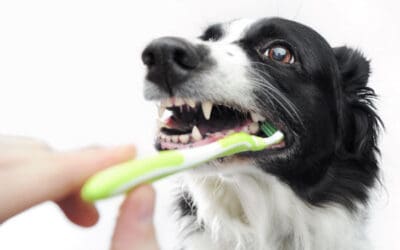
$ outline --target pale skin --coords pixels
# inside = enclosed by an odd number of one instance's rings
[[[68,219],[74,223],[84,227],[94,226],[100,217],[94,205],[82,201],[79,195],[80,189],[87,178],[95,173],[112,165],[131,159],[135,156],[135,150],[133,146],[123,146],[111,148],[102,148],[96,147],[66,152],[59,152],[52,149],[42,142],[30,138],[10,136],[0,136],[0,181],[1,185],[0,192],[0,224],[15,215],[45,201],[54,201],[61,209]],[[152,220],[154,207],[155,193],[151,186],[144,185],[129,193],[121,206],[111,245],[111,250],[154,250],[158,249]]]

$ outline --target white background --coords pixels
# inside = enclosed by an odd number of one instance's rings
[[[299,21],[314,27],[334,46],[345,44],[359,48],[372,60],[373,75],[370,82],[380,96],[378,108],[387,128],[381,140],[382,162],[385,189],[377,191],[369,231],[376,249],[380,250],[399,249],[398,230],[400,226],[400,198],[399,194],[400,172],[397,163],[400,135],[399,102],[400,84],[398,79],[399,65],[400,26],[399,8],[394,1],[349,0],[323,1],[312,0],[228,1],[195,0],[97,1],[76,0],[64,1],[43,0],[29,1],[0,1],[0,134],[17,134],[42,138],[60,150],[86,146],[91,144],[112,145],[123,143],[136,143],[141,156],[152,152],[155,106],[142,99],[142,87],[143,67],[140,60],[140,54],[145,44],[153,38],[163,35],[176,35],[193,36],[210,23],[241,17],[281,16]],[[70,224],[52,203],[43,204],[8,221],[0,227],[0,249],[68,249],[102,250],[108,247],[120,199],[116,198],[99,204],[102,217],[98,225],[90,229],[82,229]],[[167,250],[173,240],[169,233],[172,226],[166,215],[166,191],[159,190],[158,212],[156,219],[162,244]],[[162,189],[168,188],[168,182],[157,184]]]

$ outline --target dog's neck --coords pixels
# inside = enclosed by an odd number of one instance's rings
[[[188,173],[183,178],[183,187],[188,193],[191,200],[188,204],[196,211],[181,219],[183,223],[187,223],[186,227],[187,233],[181,235],[190,235],[184,240],[186,249],[260,249],[271,250],[336,249],[366,249],[365,239],[361,229],[362,218],[358,217],[339,205],[327,205],[322,208],[312,206],[300,199],[289,187],[276,178],[261,171],[254,170],[255,167],[246,166],[240,174],[222,174],[218,176],[211,176],[205,177],[196,173]],[[248,173],[246,169],[254,169]]]

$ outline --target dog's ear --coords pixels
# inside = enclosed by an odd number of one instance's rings
[[[373,155],[377,151],[377,135],[381,122],[375,111],[373,100],[376,96],[374,90],[367,86],[370,72],[370,64],[360,51],[345,47],[334,48],[334,52],[339,68],[341,79],[341,83],[343,98],[343,118],[346,120],[342,123],[344,127],[342,131],[345,146],[348,153],[355,154],[359,156],[365,156],[369,154]]]

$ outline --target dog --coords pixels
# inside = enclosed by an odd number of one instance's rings
[[[371,249],[364,231],[370,193],[379,181],[378,150],[377,141],[381,122],[374,106],[375,92],[367,84],[370,72],[369,62],[360,51],[347,47],[332,48],[321,35],[309,27],[293,21],[275,17],[254,20],[242,19],[211,25],[197,38],[163,37],[152,41],[143,51],[142,59],[147,68],[144,94],[146,99],[158,102],[161,119],[156,137],[156,149],[161,150],[189,148],[208,144],[234,132],[242,131],[263,137],[267,137],[260,129],[260,123],[268,122],[285,134],[284,141],[263,151],[242,153],[216,160],[182,174],[177,185],[178,194],[176,205],[179,216],[177,220],[181,228],[178,249],[187,250],[259,249],[264,250],[350,250]]]

